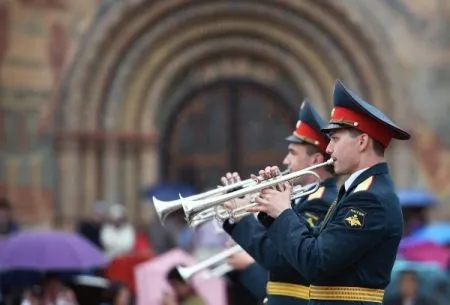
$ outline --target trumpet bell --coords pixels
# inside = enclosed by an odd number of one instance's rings
[[[169,214],[173,212],[182,208],[182,200],[164,201],[160,200],[153,196],[153,204],[155,209],[156,215],[157,213],[158,218],[162,224]]]
[[[178,266],[177,269],[177,270],[180,275],[184,280],[188,280],[197,273],[201,271],[202,270],[197,270],[193,268],[187,267]]]

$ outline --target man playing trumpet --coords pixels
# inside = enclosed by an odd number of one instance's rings
[[[411,136],[399,127],[377,109],[346,88],[341,82],[337,81],[334,88],[333,99],[334,106],[329,124],[324,130],[330,133],[331,139],[326,151],[333,157],[336,175],[350,175],[340,189],[337,199],[328,212],[318,232],[311,232],[307,223],[297,216],[290,208],[290,199],[291,186],[285,183],[280,186],[281,190],[264,189],[256,199],[258,205],[250,212],[264,212],[276,219],[268,230],[267,237],[289,263],[297,269],[302,276],[310,282],[310,305],[338,304],[379,304],[383,302],[384,290],[390,280],[390,276],[403,230],[403,222],[401,210],[383,153],[392,139],[407,140]],[[223,226],[235,236],[239,236],[240,224],[234,225],[227,224]],[[267,168],[259,173],[270,179],[277,168]]]
[[[245,252],[241,252],[230,258],[229,263],[243,270],[241,278],[244,284],[259,298],[267,297],[268,304],[272,305],[307,304],[309,297],[308,289],[309,284],[307,280],[298,273],[278,251],[273,243],[267,238],[267,230],[275,219],[264,213],[258,213],[258,220],[251,215],[244,217],[235,225],[231,225],[227,222],[224,223],[224,228],[238,244],[242,246],[254,259],[257,263],[247,256]],[[328,137],[319,131],[327,124],[308,102],[304,101],[299,112],[299,118],[294,133],[285,139],[289,142],[288,153],[283,162],[292,173],[324,162],[329,158],[325,151],[329,141]],[[321,222],[333,200],[336,198],[337,192],[336,182],[333,175],[333,170],[328,167],[320,167],[314,171],[322,179],[317,190],[308,196],[296,199],[290,202],[290,208],[307,223],[309,228],[313,229]],[[249,196],[243,199],[236,199],[225,205],[231,210],[238,206],[244,206],[250,204]],[[305,175],[297,179],[293,184],[305,186],[314,183],[314,177],[310,175]],[[229,173],[221,179],[224,184],[237,183],[240,179],[237,173]]]

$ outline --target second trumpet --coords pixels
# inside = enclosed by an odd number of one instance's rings
[[[182,204],[186,219],[189,222],[200,217],[201,213],[205,214],[205,211],[209,210],[218,206],[222,206],[226,202],[244,196],[253,194],[263,189],[272,187],[285,182],[290,182],[306,175],[311,175],[315,177],[316,181],[314,182],[315,186],[311,190],[303,188],[297,192],[297,198],[314,192],[319,186],[321,181],[320,177],[312,170],[322,167],[332,165],[334,160],[330,159],[325,162],[317,164],[299,171],[294,172],[284,175],[277,176],[268,180],[264,180],[256,184],[224,194],[194,201],[186,199],[184,199]],[[254,203],[244,207],[240,207],[238,211],[234,211],[228,216],[233,217],[243,216],[241,214],[236,214],[255,205]]]

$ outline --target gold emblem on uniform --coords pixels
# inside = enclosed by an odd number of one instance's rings
[[[353,209],[353,208],[349,210],[344,219],[345,224],[350,227],[355,228],[362,228],[364,225],[364,221],[366,213],[358,209]]]
[[[362,225],[357,215],[352,215],[354,216],[350,216],[345,219],[350,225],[350,226],[354,227],[357,226],[361,227]]]

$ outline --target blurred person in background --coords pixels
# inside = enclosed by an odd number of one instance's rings
[[[26,290],[22,300],[21,305],[78,305],[76,297],[73,291],[69,288],[63,284],[58,275],[50,273],[45,275],[42,286],[34,286]]]
[[[154,218],[150,220],[148,228],[148,233],[149,239],[153,249],[157,254],[161,254],[170,250],[176,247],[176,241],[174,235],[165,227],[161,223],[158,219]]]
[[[134,304],[133,301],[133,297],[132,293],[128,287],[124,284],[120,282],[113,282],[107,292],[106,300],[107,301],[101,304],[104,305],[130,305]]]
[[[410,270],[405,270],[399,274],[398,281],[399,295],[396,297],[389,300],[384,301],[384,305],[439,305],[436,302],[424,296],[419,296],[419,286],[420,282],[417,272]]]
[[[404,224],[404,237],[412,235],[419,231],[428,225],[430,221],[430,214],[439,204],[438,198],[430,191],[422,189],[404,189],[398,191],[397,194],[399,198],[402,209]]]
[[[176,267],[172,267],[169,271],[166,276],[166,278],[173,290],[175,294],[167,293],[169,292],[164,293],[163,299],[161,305],[206,305],[205,301],[201,297],[192,285],[184,280],[179,273]]]
[[[136,253],[147,253],[154,257],[155,253],[155,252],[150,241],[147,231],[145,226],[141,225],[138,225],[136,229],[136,235],[134,247],[133,252]]]
[[[4,237],[19,230],[19,226],[17,222],[14,220],[12,211],[12,207],[10,201],[6,198],[0,198],[0,238]]]
[[[119,204],[113,204],[108,211],[108,219],[103,225],[100,232],[100,240],[108,258],[111,259],[121,255],[130,253],[134,248],[136,237],[136,231],[132,224],[127,220],[125,208]]]
[[[88,219],[81,221],[78,225],[77,232],[89,240],[101,249],[104,249],[100,240],[100,231],[103,224],[106,218],[107,212],[107,206],[108,208],[107,202],[103,201],[97,201],[94,205],[92,216]]]

